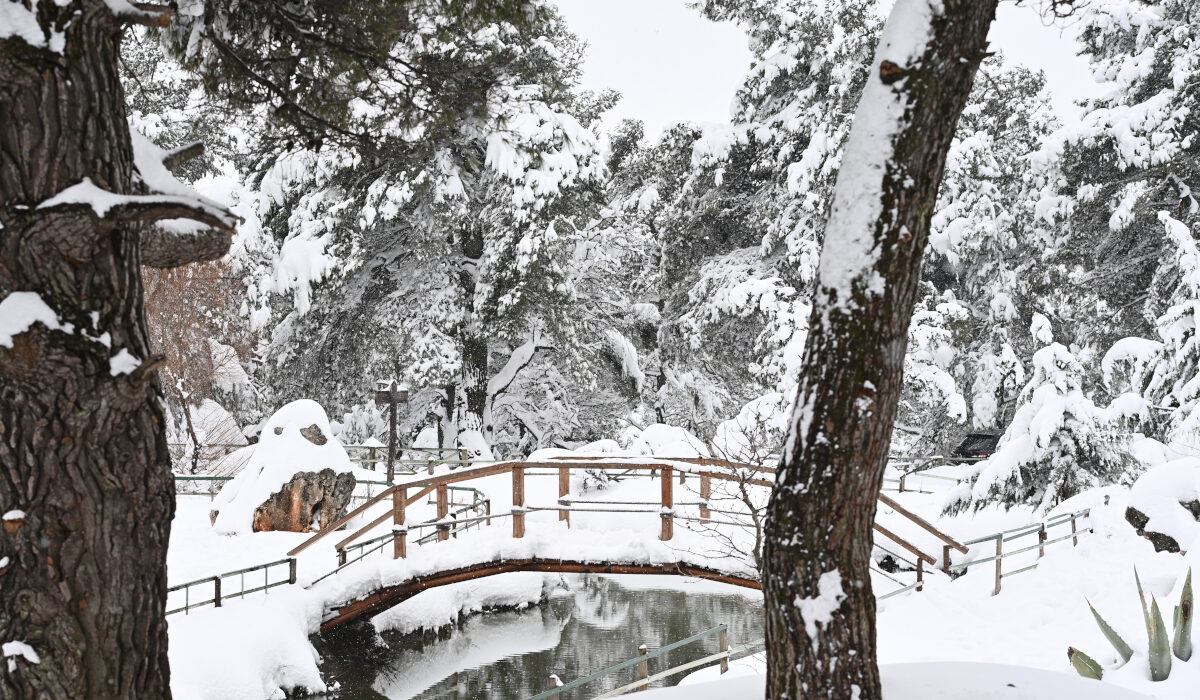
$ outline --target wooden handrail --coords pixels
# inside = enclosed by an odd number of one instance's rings
[[[879,501],[890,507],[899,513],[905,516],[927,531],[935,536],[943,542],[964,554],[968,552],[968,548],[939,530],[933,525],[919,516],[906,509],[890,497],[880,493],[878,497]],[[930,564],[934,563],[931,559]]]
[[[895,542],[915,556],[926,561],[933,566],[937,563],[935,559],[877,523],[875,523],[874,529]]]

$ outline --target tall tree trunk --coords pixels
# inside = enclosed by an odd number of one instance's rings
[[[873,522],[901,387],[906,338],[929,227],[947,152],[984,51],[997,0],[898,0],[885,28],[846,148],[825,239],[795,411],[769,508],[764,560],[768,663],[767,696],[773,699],[829,698],[870,700],[882,697],[876,656],[875,605],[869,574]]]
[[[3,0],[10,19],[24,12],[37,30],[0,39],[0,299],[7,321],[17,317],[17,308],[49,307],[40,320],[0,338],[0,511],[24,510],[24,517],[5,520],[0,545],[0,640],[26,642],[40,659],[14,658],[15,669],[0,678],[0,696],[15,698],[169,698],[166,612],[166,545],[175,503],[163,415],[143,310],[139,248],[148,209],[163,209],[162,203],[141,203],[99,214],[86,204],[37,209],[40,203],[87,178],[97,187],[119,195],[136,194],[133,151],[117,64],[123,22],[103,0],[39,2],[34,13],[13,0]],[[164,239],[164,259],[189,262],[176,256],[171,238]],[[125,362],[130,354],[141,364],[134,369]]]
[[[479,264],[484,254],[484,241],[483,232],[474,221],[466,225],[461,232],[460,250],[464,263],[459,275],[459,287],[466,318],[461,322],[457,332],[461,362],[459,392],[457,410],[457,431],[484,429],[483,419],[487,396],[488,364],[488,342],[478,306],[477,295]]]

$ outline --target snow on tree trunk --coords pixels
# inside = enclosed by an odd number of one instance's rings
[[[826,232],[798,396],[776,485],[770,501],[764,561],[769,698],[881,698],[876,656],[875,605],[868,572],[873,522],[900,391],[908,327],[918,287],[920,267],[946,155],[981,59],[997,0],[898,0],[887,22],[848,141]]]
[[[179,264],[225,253],[230,220],[219,220],[219,211],[175,193],[147,196],[157,177],[142,161],[130,134],[117,62],[123,23],[154,18],[126,3],[78,0],[67,3],[38,3],[34,12],[21,3],[6,2],[0,29],[0,263],[0,351],[0,510],[24,510],[24,520],[0,541],[0,553],[13,562],[4,570],[0,600],[0,640],[24,640],[40,663],[18,662],[0,681],[0,696],[28,698],[161,698],[170,697],[165,609],[167,583],[165,557],[175,500],[164,423],[144,312],[139,267],[151,254],[159,264]],[[220,225],[219,235],[173,236],[151,229],[154,220],[195,215]],[[21,308],[26,323],[7,325]],[[157,236],[154,252],[140,250]]]

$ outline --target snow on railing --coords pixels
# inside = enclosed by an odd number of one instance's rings
[[[181,612],[186,614],[192,609],[208,605],[221,608],[224,600],[235,597],[243,598],[247,595],[258,592],[266,592],[273,587],[296,584],[296,559],[293,557],[198,579],[168,588],[168,600],[173,592],[184,591],[183,606],[167,610],[165,614],[169,615]],[[211,597],[195,602],[191,601],[191,589],[211,585]],[[249,588],[246,587],[246,575],[263,571],[263,585]],[[287,565],[288,578],[271,582],[270,577],[271,569]],[[223,579],[238,577],[239,587],[237,591],[232,591],[223,584]]]

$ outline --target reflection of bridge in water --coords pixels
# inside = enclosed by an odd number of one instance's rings
[[[754,538],[741,514],[711,502],[714,484],[771,488],[775,469],[706,458],[571,458],[470,464],[447,473],[411,479],[389,486],[289,552],[293,556],[359,518],[372,518],[335,544],[340,566],[311,586],[327,604],[322,633],[383,611],[428,589],[499,574],[522,571],[609,574],[669,574],[707,579],[743,587],[760,588],[756,571],[742,556],[715,550],[709,536]],[[615,472],[631,475],[656,475],[659,486],[655,500],[607,500],[570,494],[573,472]],[[451,514],[451,485],[471,482],[483,492],[486,479],[494,500],[498,479],[511,479],[511,508],[496,509],[489,499],[485,513],[470,505]],[[891,553],[907,563],[916,580],[893,591],[887,595],[922,588],[926,565],[940,561],[879,523],[874,529],[912,557]],[[879,498],[900,519],[930,534],[946,547],[965,552],[966,548],[883,494]],[[543,503],[527,498],[526,487],[534,476],[557,476],[557,499]],[[407,517],[408,507],[432,494],[436,499],[437,519],[413,524]],[[420,539],[422,529],[435,533],[439,545],[409,553],[409,533]],[[658,516],[657,537],[627,529],[629,521]],[[372,552],[390,550],[393,559],[368,566],[356,564]],[[557,521],[537,521],[527,534],[527,518],[536,513],[557,513]],[[501,533],[492,521],[509,519],[512,535]],[[588,514],[586,524],[571,526],[573,513]],[[677,500],[677,491],[697,496],[698,500]],[[391,531],[381,536],[367,537],[387,524]],[[690,526],[676,534],[676,520]],[[346,553],[358,551],[352,560]]]

